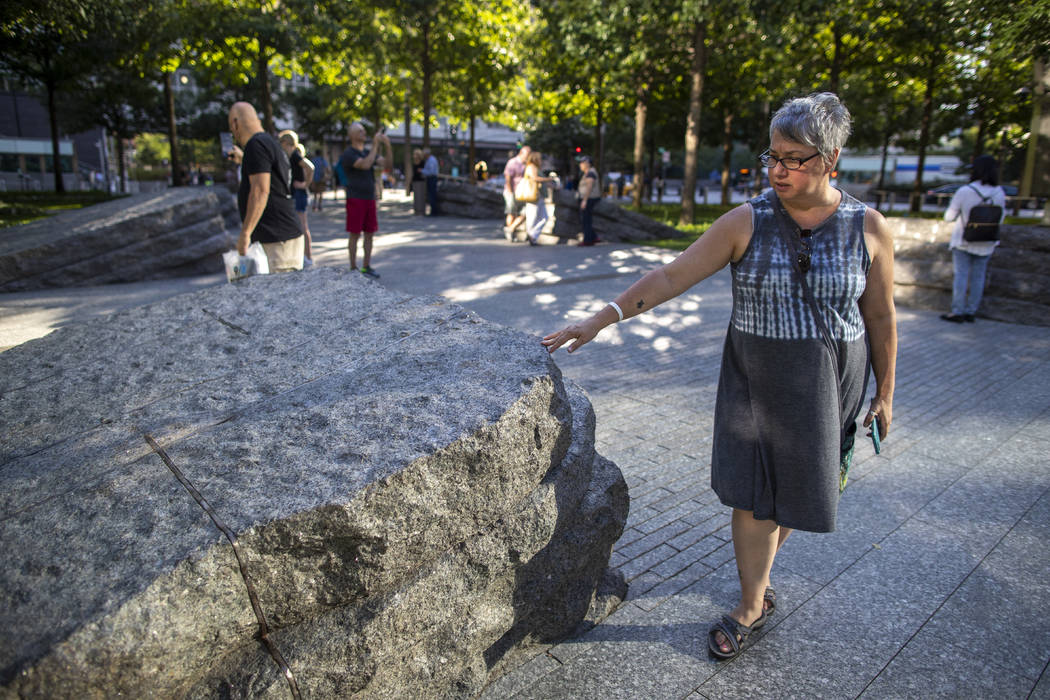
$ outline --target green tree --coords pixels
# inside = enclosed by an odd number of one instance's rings
[[[155,123],[160,96],[155,85],[143,80],[130,78],[124,67],[118,64],[101,64],[92,74],[81,79],[77,86],[64,93],[61,103],[64,116],[63,123],[73,132],[85,130],[94,126],[104,127],[115,139],[117,151],[118,177],[121,192],[127,192],[127,176],[124,143],[135,135]]]
[[[1050,197],[1050,4],[1044,1],[1018,4],[999,0],[990,0],[985,4],[995,34],[1015,57],[1029,59],[1031,65],[1030,80],[1026,91],[1031,97],[1028,141],[1020,190],[1022,197],[1037,194]],[[1048,199],[1043,219],[1050,226],[1050,199]]]
[[[527,37],[527,50],[533,58],[527,74],[529,85],[528,101],[523,106],[532,116],[556,123],[564,118],[579,116],[584,124],[593,128],[594,160],[599,173],[605,172],[605,124],[631,113],[632,91],[626,59],[628,40],[624,30],[630,18],[628,4],[598,0],[553,0],[540,6],[540,13]]]
[[[493,120],[510,106],[509,94],[502,89],[520,72],[520,51],[517,38],[528,17],[527,6],[513,0],[480,0],[476,2],[464,3],[457,28],[447,37],[452,49],[448,53],[450,61],[443,71],[442,84],[444,89],[438,92],[436,103],[441,110],[452,118],[465,119],[469,129],[469,149],[466,168],[473,180],[476,159],[475,138],[476,121],[479,117]]]
[[[55,192],[65,192],[59,148],[59,116],[57,106],[58,94],[88,74],[98,62],[106,62],[107,56],[99,54],[93,39],[108,31],[107,23],[101,20],[106,4],[95,0],[56,0],[40,3],[29,0],[8,0],[0,14],[0,65],[29,83],[38,85],[44,89],[49,119]]]

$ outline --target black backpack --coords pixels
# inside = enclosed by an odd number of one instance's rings
[[[967,185],[981,196],[981,203],[972,207],[963,230],[963,240],[971,242],[986,242],[999,240],[999,225],[1002,218],[1003,208],[992,203],[991,199],[981,195],[980,191],[975,187]]]

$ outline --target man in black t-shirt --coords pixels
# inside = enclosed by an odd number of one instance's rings
[[[372,150],[367,149],[365,144],[366,132],[361,122],[354,122],[349,129],[350,145],[339,159],[346,178],[346,228],[349,237],[348,248],[351,270],[357,270],[356,258],[358,241],[364,233],[363,251],[364,257],[360,272],[373,277],[379,276],[370,265],[374,234],[378,229],[376,202],[376,183],[373,168],[385,162],[378,156],[380,143],[385,146],[387,159],[392,162],[390,141],[382,129],[375,134]]]
[[[260,241],[266,253],[271,272],[302,269],[304,250],[303,234],[296,216],[291,196],[291,168],[288,158],[276,140],[264,131],[255,109],[247,102],[237,102],[231,108],[229,114],[229,127],[234,139],[242,148],[234,147],[232,157],[241,164],[241,178],[238,193],[238,204],[242,225],[237,245],[240,254],[245,255],[251,242]]]

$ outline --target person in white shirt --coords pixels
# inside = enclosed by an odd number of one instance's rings
[[[953,256],[954,276],[951,313],[941,315],[941,319],[955,323],[974,322],[976,313],[982,299],[988,262],[999,241],[968,241],[963,238],[963,231],[969,218],[971,209],[983,201],[1003,207],[1005,216],[1006,194],[998,184],[998,164],[991,155],[980,155],[973,161],[971,182],[956,191],[944,215],[945,221],[956,221],[950,240],[950,247]]]

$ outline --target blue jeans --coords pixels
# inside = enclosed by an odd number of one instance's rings
[[[544,200],[541,198],[535,203],[526,203],[524,207],[526,218],[526,229],[528,237],[533,241],[537,240],[548,220],[548,216]]]
[[[982,299],[985,283],[987,266],[991,256],[978,256],[956,248],[952,250],[954,267],[954,276],[951,313],[957,315],[975,315]]]

